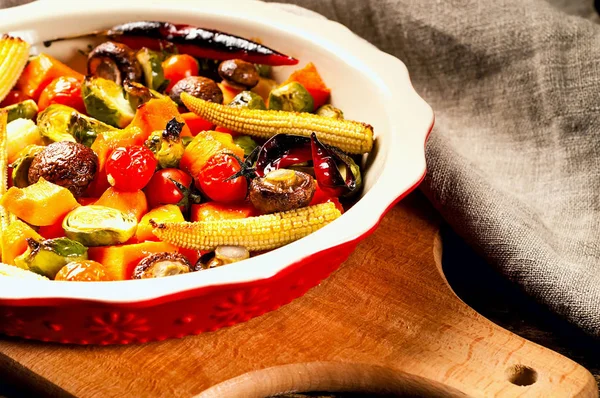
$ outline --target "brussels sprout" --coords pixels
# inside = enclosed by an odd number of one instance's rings
[[[165,79],[162,64],[162,54],[148,49],[149,48],[142,48],[136,53],[136,57],[142,68],[144,77],[145,86],[152,90],[161,91],[167,87],[169,81]]]
[[[265,110],[267,109],[263,98],[259,95],[250,91],[243,91],[234,97],[231,102],[227,105],[228,107],[239,108],[257,109],[261,110]]]
[[[7,112],[7,123],[17,119],[34,119],[38,112],[38,107],[35,101],[30,99],[25,101],[10,105],[0,109]]]
[[[238,146],[242,148],[244,151],[244,156],[247,157],[253,152],[258,145],[250,136],[242,135],[238,135],[233,138],[234,143]]]
[[[180,136],[182,129],[185,124],[179,122],[174,118],[168,122],[165,130],[161,131],[156,131],[151,134],[145,144],[155,155],[160,168],[177,168],[185,150],[184,144]]]
[[[133,120],[135,113],[129,102],[125,97],[123,88],[113,81],[96,77],[85,77],[82,87],[82,95],[87,112],[91,116],[103,122],[115,127],[124,128]]]
[[[314,107],[314,101],[310,93],[298,82],[291,82],[271,90],[269,97],[269,109],[278,110],[297,112],[312,112]]]
[[[23,254],[14,259],[15,264],[21,268],[29,270],[52,279],[64,265],[72,261],[87,260],[87,248],[79,242],[66,238],[59,238],[37,241],[31,238],[27,238],[28,248]]]
[[[19,157],[12,165],[12,177],[13,185],[19,188],[23,188],[29,185],[28,179],[28,175],[29,169],[34,158],[38,153],[42,152],[45,148],[44,146],[36,145],[29,145],[19,153]]]
[[[117,129],[100,121],[82,114],[70,107],[59,104],[53,104],[40,113],[37,118],[40,134],[45,137],[54,142],[68,141],[80,143],[90,148],[99,133]]]
[[[259,64],[255,64],[255,67],[258,72],[260,77],[267,78],[271,78],[272,74],[272,67],[269,65]]]
[[[137,108],[141,104],[145,103],[154,98],[158,99],[166,97],[165,96],[154,90],[146,87],[139,83],[134,82],[127,80],[123,83],[123,87],[126,93],[127,98],[133,108]]]
[[[339,109],[329,104],[328,104],[321,106],[316,112],[317,115],[336,119],[344,119],[344,117],[343,112]]]
[[[97,205],[79,206],[66,215],[62,225],[67,237],[82,243],[87,246],[104,246],[113,245],[126,242],[135,234],[137,226],[137,219],[132,215],[127,214],[117,209]]]

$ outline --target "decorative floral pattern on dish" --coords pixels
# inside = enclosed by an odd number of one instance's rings
[[[131,340],[136,337],[141,333],[146,332],[150,330],[147,319],[139,317],[132,313],[123,313],[112,311],[102,315],[92,316],[90,319],[90,324],[88,328],[93,334],[103,339],[107,342],[122,342],[126,340]]]
[[[214,314],[210,316],[223,326],[229,326],[246,321],[265,312],[265,308],[264,304],[269,300],[269,290],[261,287],[255,287],[248,290],[242,290],[235,293],[224,302],[215,306]]]

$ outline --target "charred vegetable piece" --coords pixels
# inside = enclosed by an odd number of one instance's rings
[[[259,95],[250,91],[243,91],[234,97],[231,102],[226,105],[233,108],[240,108],[255,109],[266,110],[267,109],[263,98]]]
[[[136,58],[141,66],[143,73],[145,86],[152,90],[163,91],[169,83],[165,78],[162,64],[163,58],[161,53],[153,51],[147,48],[141,48],[136,54]]]
[[[6,264],[0,263],[0,277],[11,277],[19,279],[45,280],[49,280],[45,276],[37,274],[27,270],[22,269],[18,267]]]
[[[111,80],[94,77],[86,77],[82,86],[82,94],[87,112],[89,115],[103,122],[115,127],[124,128],[133,120],[135,113],[129,102],[125,97],[123,87]]]
[[[155,223],[153,233],[163,241],[188,249],[201,250],[214,250],[221,245],[244,246],[250,251],[257,251],[273,249],[295,241],[312,233],[326,225],[340,216],[340,212],[332,202],[306,207],[286,212],[245,218],[203,222],[163,223]]]
[[[116,26],[106,32],[97,32],[108,36],[112,39],[126,44],[133,48],[147,47],[153,50],[158,51],[175,47],[179,53],[188,54],[198,58],[203,58],[223,60],[238,58],[253,63],[272,65],[294,65],[298,63],[296,59],[277,52],[265,46],[243,38],[222,32],[185,25],[175,25],[167,22],[145,21],[139,21]]]
[[[271,90],[269,97],[269,109],[293,112],[313,112],[314,103],[313,99],[309,92],[299,83],[295,82],[291,82]]]
[[[199,66],[199,71],[198,75],[206,77],[216,81],[220,80],[220,77],[218,73],[218,68],[220,64],[220,60],[209,59],[205,58],[197,59]]]
[[[13,185],[19,188],[23,188],[29,185],[28,173],[31,165],[35,156],[39,153],[45,150],[45,146],[35,145],[28,145],[24,150],[20,152],[18,159],[12,164],[12,177]]]
[[[233,138],[233,142],[244,150],[244,156],[250,156],[257,147],[258,146],[256,142],[250,137],[245,135],[238,135]]]
[[[25,253],[15,259],[15,264],[21,268],[29,270],[52,279],[59,271],[63,267],[68,263],[72,261],[87,260],[87,248],[79,242],[66,238],[58,238],[39,241],[28,237],[27,241],[29,246]]]
[[[108,246],[123,243],[127,241],[135,234],[137,225],[137,219],[133,216],[116,209],[104,206],[92,205],[78,207],[68,213],[63,221],[63,227],[67,237],[82,243],[87,246]]]
[[[326,144],[338,147],[343,151],[353,154],[362,154],[371,151],[373,144],[373,129],[370,125],[353,121],[329,118],[307,113],[296,113],[268,110],[237,109],[222,105],[211,103],[182,92],[181,98],[185,105],[193,112],[216,125],[231,129],[239,133],[267,139],[279,133],[284,133],[309,137],[315,131],[318,138]]]
[[[312,160],[312,152],[310,144],[310,138],[302,136],[286,134],[278,134],[267,141],[261,148],[256,161],[256,175],[263,176],[272,171],[282,168],[286,168],[290,166],[303,163]]]
[[[53,280],[60,281],[80,281],[84,282],[103,281],[110,281],[114,280],[108,273],[106,267],[96,261],[88,260],[80,260],[71,262],[62,267]]]
[[[172,87],[170,94],[171,99],[179,105],[184,106],[180,98],[181,94],[184,92],[194,97],[219,104],[223,103],[223,94],[220,88],[213,80],[199,76],[191,76],[180,80]]]
[[[41,135],[55,142],[66,141],[78,142],[90,148],[97,137],[100,133],[117,130],[113,127],[108,125],[96,119],[89,117],[78,112],[73,108],[60,104],[52,104],[38,115],[37,122]]]
[[[149,255],[141,260],[134,270],[133,277],[135,279],[143,279],[163,277],[187,273],[193,271],[192,267],[186,257],[178,253],[164,252]]]
[[[28,170],[28,180],[30,184],[34,184],[42,177],[47,181],[69,189],[75,197],[81,196],[95,177],[98,169],[98,157],[91,149],[81,144],[67,141],[63,141],[50,144],[42,151],[35,156]]]
[[[254,64],[238,59],[231,59],[222,62],[219,66],[218,72],[221,77],[231,85],[238,87],[249,89],[257,85],[260,77],[259,73]]]
[[[156,99],[165,98],[165,96],[161,94],[157,91],[150,89],[143,85],[139,83],[133,82],[126,80],[123,84],[123,88],[130,103],[133,108],[137,108],[138,106],[147,102],[152,99]]]
[[[88,56],[87,69],[89,75],[113,81],[118,85],[121,85],[125,79],[137,82],[141,81],[142,75],[142,68],[136,57],[135,52],[125,44],[108,41],[99,45],[91,51]]]
[[[174,118],[168,122],[165,130],[152,133],[149,138],[145,143],[145,146],[149,148],[154,154],[160,168],[177,168],[185,150],[182,140],[180,136],[184,123],[180,123]]]
[[[38,112],[38,106],[34,100],[29,99],[12,105],[7,106],[1,109],[6,110],[9,124],[12,120],[20,119],[35,119]]]
[[[313,178],[308,174],[297,171],[285,169],[279,169],[270,172],[266,176],[253,179],[249,191],[249,198],[252,204],[263,213],[271,213],[287,211],[307,206],[311,201],[316,189],[316,184]]]
[[[12,37],[6,34],[4,34],[0,40],[0,101],[1,103],[15,85],[27,63],[30,45],[21,39]]]
[[[7,112],[0,109],[0,198],[4,196],[8,188],[8,173],[7,134]],[[0,225],[1,231],[6,231],[10,224],[11,218],[9,213],[3,204],[0,204]],[[7,261],[4,258],[3,261]]]
[[[316,112],[316,114],[320,116],[333,118],[338,119],[344,119],[344,117],[343,112],[339,109],[329,104],[320,107]]]

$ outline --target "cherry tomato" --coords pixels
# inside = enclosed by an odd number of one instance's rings
[[[81,81],[73,77],[66,76],[62,76],[53,80],[41,93],[38,102],[38,107],[40,112],[42,111],[52,104],[62,104],[73,108],[82,113],[87,112],[81,94]]]
[[[112,152],[106,163],[105,167],[109,183],[116,188],[125,191],[134,191],[144,188],[150,180],[157,166],[157,162],[153,153],[147,147],[134,145],[136,146],[118,147]]]
[[[55,277],[55,280],[60,281],[110,281],[114,280],[108,273],[105,266],[95,261],[87,260],[78,261],[69,263],[62,268],[60,270]]]
[[[11,90],[0,104],[0,108],[15,104],[24,101],[28,99],[30,99],[30,97],[21,91],[17,90]]]
[[[179,206],[183,213],[186,211],[189,203],[189,192],[192,182],[192,177],[182,170],[173,168],[168,168],[157,171],[152,177],[150,181],[146,186],[144,190],[148,201],[149,208],[153,208],[169,204],[174,204]]]
[[[169,79],[169,84],[166,91],[169,92],[174,85],[180,80],[186,77],[193,76],[197,76],[199,73],[199,65],[195,58],[189,55],[183,54],[178,54],[170,56],[162,64],[165,79]]]
[[[239,163],[234,157],[227,154],[218,154],[211,157],[198,176],[195,182],[197,187],[202,190],[206,196],[215,201],[222,202],[231,202],[244,200],[247,194],[248,186],[246,178],[240,177],[230,180],[225,180],[242,169]]]

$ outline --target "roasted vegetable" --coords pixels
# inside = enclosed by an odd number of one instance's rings
[[[27,238],[28,248],[23,254],[15,259],[15,265],[21,268],[29,270],[52,279],[59,271],[63,267],[69,262],[83,260],[87,260],[87,248],[79,242],[66,238],[58,238],[39,241],[31,238]]]
[[[117,189],[114,187],[110,187],[104,191],[104,192],[97,201],[93,204],[101,206],[104,206],[119,210],[135,218],[139,221],[148,211],[148,202],[144,193],[140,190],[128,191],[124,191]]]
[[[183,121],[176,105],[170,98],[164,96],[163,98],[153,99],[143,104],[137,108],[135,117],[128,129],[138,127],[143,131],[139,138],[143,138],[139,145],[140,145],[155,131],[162,131],[171,119],[176,118],[179,122]],[[191,136],[189,128],[184,125],[181,135],[182,137]]]
[[[160,51],[166,49],[176,49],[179,53],[192,55],[197,58],[204,58],[222,60],[237,58],[253,63],[272,65],[294,65],[298,63],[296,59],[277,52],[261,44],[233,35],[217,31],[186,25],[177,25],[166,22],[148,21],[137,21],[116,26],[107,31],[94,32],[95,35],[107,36],[112,40],[124,43],[135,49],[147,47],[155,51]]]
[[[10,277],[20,279],[44,280],[48,280],[48,278],[30,271],[19,268],[15,266],[0,263],[0,277]]]
[[[29,168],[28,175],[28,180],[30,184],[34,184],[42,177],[47,181],[69,189],[75,197],[81,196],[95,177],[98,169],[98,159],[95,153],[89,148],[81,144],[67,141],[53,143],[49,145],[42,151],[35,156]]]
[[[35,119],[38,112],[38,107],[35,101],[30,99],[14,104],[5,107],[1,109],[7,112],[8,121],[9,123],[17,119]]]
[[[252,205],[245,201],[244,202],[230,203],[208,202],[191,206],[191,210],[190,221],[199,221],[203,222],[208,221],[214,221],[232,219],[238,219],[250,217],[256,215],[256,210]]]
[[[79,205],[71,192],[67,189],[47,181],[41,177],[36,183],[23,188],[12,187],[4,194],[0,200],[0,205],[4,206],[7,210],[29,224],[36,226],[52,225],[75,207]]]
[[[234,143],[238,146],[244,150],[244,156],[248,156],[253,153],[253,151],[257,148],[258,144],[250,137],[245,135],[238,135],[233,138]]]
[[[186,112],[181,114],[181,118],[189,129],[192,135],[192,136],[196,136],[199,132],[213,130],[214,126],[215,125],[208,121],[191,112]],[[184,145],[187,146],[187,143],[184,142]]]
[[[309,92],[314,101],[314,109],[317,109],[326,103],[329,99],[331,90],[326,86],[316,68],[311,62],[303,68],[293,72],[284,84],[291,82],[298,82]]]
[[[143,71],[144,81],[147,88],[161,92],[160,91],[164,90],[168,84],[168,82],[165,78],[162,66],[162,57],[161,53],[153,51],[147,48],[141,48],[136,54],[136,58],[140,65]]]
[[[154,208],[165,205],[177,205],[181,212],[187,213],[190,203],[199,202],[199,195],[192,193],[192,177],[181,169],[172,168],[162,169],[154,173],[150,181],[144,189],[148,199],[149,208]]]
[[[343,112],[339,109],[329,104],[325,105],[324,105],[317,109],[316,114],[320,116],[333,118],[338,119],[344,119],[344,117]]]
[[[89,260],[80,260],[71,262],[62,267],[53,280],[60,281],[80,281],[84,282],[103,281],[110,281],[114,280],[108,273],[107,269],[101,264],[95,261]]]
[[[113,131],[117,130],[113,127],[108,125],[96,119],[83,115],[72,108],[61,104],[53,104],[40,113],[37,118],[37,123],[41,135],[54,142],[67,141],[77,142],[89,147],[91,147],[98,135],[104,132]]]
[[[238,109],[205,101],[183,93],[181,96],[182,100],[189,109],[203,118],[217,125],[232,129],[239,133],[264,138],[270,138],[276,134],[283,133],[293,134],[308,137],[315,131],[318,138],[326,144],[335,146],[346,152],[353,154],[362,154],[371,151],[373,144],[373,129],[370,125],[353,121],[329,118],[307,113],[294,113],[270,110],[266,111],[260,110]]]
[[[154,90],[148,88],[139,83],[134,82],[127,80],[123,84],[123,88],[130,103],[133,108],[136,108],[142,104],[146,103],[152,99],[158,99],[166,97]]]
[[[278,87],[272,90],[269,95],[268,105],[270,110],[277,110],[293,112],[312,112],[314,108],[314,104],[313,99],[309,92],[300,84],[296,82],[291,82]]]
[[[272,76],[272,68],[270,65],[258,64],[254,64],[255,67],[258,72],[260,77],[265,78],[271,78]]]
[[[7,143],[7,159],[10,165],[17,160],[20,152],[28,146],[31,145],[42,145],[44,141],[37,126],[32,120],[26,119],[16,119],[6,125]]]
[[[29,169],[34,158],[37,154],[45,150],[45,146],[35,145],[29,145],[19,153],[17,160],[11,165],[12,169],[12,178],[13,186],[20,188],[23,188],[29,185],[29,181],[28,177]]]
[[[193,177],[196,178],[207,164],[210,159],[217,154],[225,152],[232,153],[238,157],[243,157],[244,153],[243,149],[234,144],[231,134],[212,131],[199,132],[185,149],[184,154],[180,162],[180,168],[188,173]]]
[[[267,108],[263,99],[260,95],[257,94],[250,91],[243,91],[234,97],[231,102],[228,103],[227,106],[235,108],[240,108],[255,109],[266,110]]]
[[[180,80],[173,86],[170,92],[170,98],[180,106],[184,106],[180,98],[181,93],[185,92],[194,97],[202,99],[211,102],[222,104],[223,102],[223,93],[217,84],[212,80],[205,77],[197,76],[191,76]]]
[[[86,77],[82,86],[82,94],[87,112],[91,116],[103,122],[115,127],[124,128],[133,120],[135,113],[126,97],[125,99],[123,88],[112,80],[94,77]]]
[[[134,51],[125,44],[108,41],[97,46],[89,53],[87,64],[88,75],[97,77],[113,81],[118,85],[122,85],[123,81],[127,79],[134,82],[140,82],[142,77],[142,68],[138,60]]]
[[[8,144],[7,131],[7,112],[0,109],[0,199],[7,192],[8,184],[8,163],[7,148]],[[11,216],[3,204],[0,204],[0,231],[5,231],[8,227],[11,220]]]
[[[16,88],[23,92],[37,102],[43,90],[55,79],[62,76],[66,76],[73,77],[82,82],[84,76],[47,54],[42,53],[30,59],[25,69],[21,75],[17,83]]]
[[[29,44],[19,38],[15,38],[8,35],[4,34],[0,40],[0,102],[2,102],[18,80],[27,62],[29,54]]]
[[[68,106],[76,110],[81,113],[85,113],[86,111],[81,92],[82,80],[69,76],[61,76],[51,81],[41,93],[38,102],[39,111],[42,111],[53,104],[60,104]]]
[[[248,259],[250,255],[249,251],[244,247],[240,246],[218,246],[214,252],[214,256],[209,259],[208,257],[204,258],[201,257],[200,261],[194,266],[195,270],[208,269],[214,268]]]
[[[174,118],[167,123],[165,130],[157,131],[151,134],[149,138],[145,143],[145,146],[149,148],[154,154],[160,168],[177,168],[185,150],[180,134],[185,123],[180,123]]]
[[[332,202],[319,205],[306,207],[286,212],[239,219],[205,222],[163,223],[154,223],[154,234],[162,240],[187,249],[206,250],[213,250],[222,245],[244,246],[251,251],[257,251],[273,249],[295,241],[312,233],[339,217],[341,213]]]
[[[157,167],[157,160],[151,150],[144,146],[132,145],[134,146],[120,147],[113,150],[109,158],[107,159],[105,169],[109,183],[116,188],[123,191],[136,191],[144,188],[150,180],[154,173]]]
[[[14,265],[14,259],[24,253],[28,249],[27,239],[31,238],[42,241],[44,238],[34,230],[31,226],[20,220],[16,220],[6,227],[6,228],[1,231],[2,237],[1,241],[2,257],[2,262],[10,265]]]
[[[308,174],[297,171],[285,169],[279,169],[272,171],[263,177],[253,179],[249,191],[249,198],[252,204],[263,213],[271,213],[287,211],[307,206],[310,202],[314,194],[316,187],[314,179]]]
[[[104,206],[93,205],[79,207],[70,212],[65,218],[63,222],[63,227],[67,237],[82,243],[87,246],[108,246],[126,242],[135,234],[137,223],[137,219],[133,216],[116,209]]]
[[[141,260],[134,270],[133,277],[135,279],[143,279],[163,277],[188,273],[194,270],[186,257],[178,253],[168,252],[162,252],[149,255]]]
[[[138,242],[151,241],[156,241],[160,240],[152,233],[152,227],[149,220],[153,220],[156,222],[183,222],[185,220],[179,207],[170,203],[169,205],[164,205],[153,209],[143,216],[137,227],[136,234],[136,238]]]
[[[258,84],[260,76],[254,64],[238,59],[230,59],[222,62],[219,66],[218,71],[219,75],[231,85],[243,88],[250,89]]]
[[[269,78],[261,77],[258,84],[251,90],[254,93],[258,94],[265,102],[269,100],[268,99],[270,92],[278,86],[278,82],[273,79]]]

